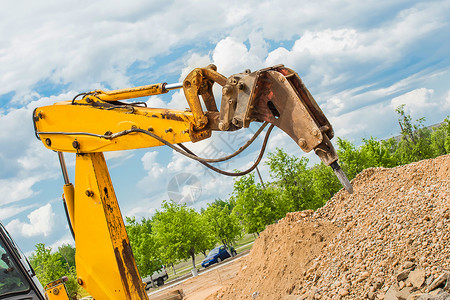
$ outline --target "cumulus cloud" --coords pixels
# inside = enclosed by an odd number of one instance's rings
[[[248,49],[242,42],[239,42],[231,37],[228,37],[218,42],[212,54],[213,61],[220,69],[221,73],[230,75],[238,72],[242,72],[246,69],[252,69],[259,68],[264,64],[261,58],[265,56],[265,52],[261,57],[257,55],[258,51],[252,52],[253,48]]]
[[[27,177],[22,179],[17,178],[13,178],[5,179],[0,180],[0,193],[2,196],[0,202],[0,207],[6,204],[12,203],[28,198],[32,196],[36,193],[32,188],[35,183],[39,181],[39,178],[35,177]]]
[[[164,169],[157,161],[156,159],[158,154],[158,152],[154,151],[150,151],[146,153],[145,153],[141,160],[143,164],[144,169],[149,172],[148,173],[150,177],[151,176],[156,179],[157,178],[163,173]]]
[[[155,214],[157,208],[159,208],[159,205],[156,206],[156,208],[152,206],[156,205],[155,200],[156,199],[143,199],[139,204],[134,206],[132,209],[125,213],[126,216],[131,217],[136,217],[136,219],[145,218],[143,217],[148,218],[154,214]]]
[[[70,233],[65,235],[53,243],[45,247],[51,248],[52,250],[52,252],[56,252],[60,246],[67,245],[75,246],[75,243],[73,238],[71,234]]]
[[[18,219],[14,219],[6,225],[7,230],[14,236],[16,234],[26,237],[30,237],[42,235],[46,237],[50,235],[54,229],[53,227],[55,214],[53,211],[50,203],[49,203],[33,211],[27,215],[28,222],[22,222]]]
[[[19,206],[15,205],[6,207],[2,207],[0,211],[0,220],[4,220],[8,218],[11,218],[19,214],[32,208],[36,207],[36,205],[32,204],[34,205]]]
[[[61,173],[58,169],[59,165],[57,155],[53,152],[46,149],[41,142],[36,139],[31,118],[33,110],[37,107],[46,105],[56,102],[59,98],[67,99],[67,93],[62,95],[53,97],[43,97],[33,101],[27,105],[18,109],[7,110],[4,114],[0,115],[0,146],[2,150],[0,154],[0,162],[2,166],[0,170],[0,192],[2,195],[0,202],[0,209],[7,209],[4,205],[20,201],[29,198],[38,194],[40,192],[35,187],[36,184],[44,180],[55,179],[59,177]]]
[[[412,113],[417,114],[425,109],[434,109],[439,103],[429,103],[434,94],[434,90],[430,89],[423,88],[419,88],[392,99],[391,104],[392,108],[396,108],[403,104],[407,105],[406,106],[406,110]]]

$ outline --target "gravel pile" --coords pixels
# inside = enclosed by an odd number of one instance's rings
[[[250,254],[242,264],[240,273],[233,283],[209,299],[450,299],[450,168],[450,154],[440,157],[390,169],[382,168],[373,168],[363,171],[352,182],[355,192],[351,195],[342,190],[338,193],[322,208],[315,212],[309,211],[290,213],[277,224],[269,226],[255,243]]]

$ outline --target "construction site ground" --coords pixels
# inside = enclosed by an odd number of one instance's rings
[[[150,291],[149,296],[150,299],[164,299],[164,295],[170,294],[171,291],[179,290],[183,290],[184,295],[184,299],[190,300],[199,299],[206,299],[207,297],[212,295],[224,287],[238,274],[243,260],[248,254],[250,250],[247,250],[238,254],[236,257],[227,259],[219,264],[214,265],[206,269],[200,270],[199,275],[195,277],[191,276],[185,279],[169,282],[165,285],[154,292]]]

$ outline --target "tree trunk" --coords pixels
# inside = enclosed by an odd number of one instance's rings
[[[198,274],[195,264],[195,253],[192,251],[191,250],[191,255],[193,267],[192,273],[193,277],[197,276]]]
[[[174,275],[176,275],[176,271],[175,270],[174,265],[172,262],[171,264],[173,271]]]

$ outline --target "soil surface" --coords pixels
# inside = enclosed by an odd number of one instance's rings
[[[450,154],[440,157],[390,169],[382,168],[366,169],[353,180],[354,193],[350,195],[342,189],[319,210],[290,213],[276,224],[268,226],[256,241],[249,255],[243,259],[240,270],[235,278],[224,284],[221,290],[206,299],[421,299],[450,299],[449,271],[450,267]]]
[[[214,294],[222,288],[230,284],[230,282],[237,274],[241,268],[241,264],[245,257],[235,257],[229,264],[227,259],[223,262],[221,267],[205,271],[198,276],[189,279],[181,283],[174,285],[168,289],[162,290],[149,296],[150,299],[158,299],[164,295],[176,290],[182,289],[185,296],[183,299],[188,300],[196,300],[205,299],[209,296]]]

